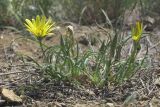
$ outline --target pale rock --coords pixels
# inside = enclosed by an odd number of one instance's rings
[[[7,102],[16,103],[22,103],[22,99],[17,95],[12,91],[14,90],[9,90],[5,88],[3,88],[2,87],[1,92],[3,99],[7,101]]]
[[[156,79],[154,83],[156,86],[160,86],[160,77]]]
[[[113,103],[107,103],[106,106],[109,107],[115,107]]]

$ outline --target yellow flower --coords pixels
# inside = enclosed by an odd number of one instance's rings
[[[38,14],[36,17],[36,19],[31,19],[33,20],[26,19],[25,22],[26,22],[25,25],[28,31],[32,33],[33,35],[39,39],[41,39],[47,36],[48,35],[53,34],[51,33],[54,28],[55,23],[52,22],[51,18],[48,19],[47,20],[45,16],[40,17]]]
[[[135,42],[138,42],[140,40],[143,30],[143,24],[139,21],[137,21],[135,26],[131,28],[133,29],[131,29],[132,31],[131,30],[132,38]]]

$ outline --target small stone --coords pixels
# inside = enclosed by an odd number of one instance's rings
[[[150,102],[150,107],[160,107],[160,100],[155,97],[153,97]]]
[[[57,92],[57,96],[59,97],[63,97],[63,94],[61,92]]]
[[[85,104],[77,104],[73,107],[89,107],[87,106],[91,107],[89,105]]]
[[[145,95],[143,95],[139,98],[143,101],[145,101],[149,99],[149,97]]]
[[[154,83],[155,85],[160,87],[160,77],[156,79]]]
[[[145,17],[143,21],[144,25],[146,25],[145,30],[148,31],[153,31],[154,27],[153,24],[154,26],[155,20],[155,19],[151,17],[147,16],[148,17]]]
[[[5,36],[0,36],[0,39],[3,39],[4,37]]]
[[[95,96],[95,93],[91,90],[87,89],[86,91],[89,95],[94,96]]]
[[[115,107],[113,103],[108,103],[107,102],[106,107]]]
[[[2,96],[2,98],[8,102],[13,103],[22,103],[22,99],[13,92],[13,90],[9,90],[5,88],[2,88],[1,92]]]
[[[37,107],[45,107],[47,105],[45,103],[40,101],[36,101],[34,106]]]
[[[66,107],[65,103],[54,102],[52,105],[54,104],[54,107]]]
[[[49,107],[46,105],[49,105],[45,103],[47,102],[40,101],[36,101],[31,104],[33,105],[27,105],[27,107],[29,106],[30,107]],[[53,105],[53,107],[54,107],[54,106]]]
[[[155,19],[149,16],[148,16],[144,18],[144,22],[145,21],[149,23],[154,24],[155,23]]]

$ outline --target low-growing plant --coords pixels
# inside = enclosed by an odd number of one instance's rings
[[[78,44],[74,39],[74,35],[73,28],[72,26],[68,26],[65,35],[61,35],[60,41],[59,45],[50,46],[46,46],[42,43],[42,39],[52,32],[53,29],[55,24],[50,20],[52,19],[46,19],[45,16],[39,17],[41,16],[37,16],[36,19],[31,19],[33,20],[26,19],[26,22],[25,27],[26,25],[28,31],[32,33],[36,38],[42,50],[43,56],[43,63],[37,64],[41,66],[40,69],[43,72],[44,76],[50,79],[58,81],[62,81],[77,82],[81,83],[83,85],[82,81],[79,79],[84,76],[88,78],[88,79],[94,86],[99,87],[107,86],[110,82],[117,83],[122,83],[126,80],[130,79],[135,73],[137,71],[140,69],[143,63],[145,56],[141,62],[137,64],[137,55],[139,52],[141,48],[140,44],[140,40],[143,32],[143,25],[141,21],[137,21],[136,24],[131,27],[132,28],[131,32],[131,36],[124,38],[120,30],[116,29],[117,28],[112,28],[113,30],[109,35],[110,38],[106,41],[105,40],[101,42],[101,45],[97,52],[91,49],[88,49],[88,51],[82,52]],[[121,57],[122,49],[131,38],[133,43],[133,47],[131,47],[131,54],[125,55],[125,57]],[[83,82],[85,81],[87,80],[83,80]]]
[[[141,48],[140,43],[140,39],[143,32],[143,25],[141,21],[137,21],[135,25],[133,26],[132,27],[132,32],[131,36],[133,37],[126,38],[122,38],[121,31],[120,32],[116,30],[113,32],[112,33],[110,36],[112,36],[109,41],[103,41],[100,48],[98,52],[96,52],[95,56],[93,59],[95,62],[95,69],[91,72],[92,71],[88,71],[89,76],[93,83],[97,86],[101,87],[111,82],[116,83],[122,83],[126,80],[130,79],[141,67],[144,61],[145,57],[139,62],[141,63],[137,63],[137,55],[139,52]],[[133,47],[131,47],[131,54],[125,55],[127,57],[123,58],[121,56],[122,52],[122,48],[126,45],[127,41],[131,39],[129,38],[132,38],[133,42]]]
[[[69,33],[68,33],[65,35],[61,36],[60,43],[60,45],[58,46],[53,46],[47,49],[46,52],[45,57],[46,62],[46,66],[44,66],[44,71],[48,74],[52,74],[49,76],[53,79],[58,78],[60,80],[64,80],[71,81],[78,80],[78,77],[85,74],[84,73],[84,72],[86,68],[86,63],[85,63],[87,59],[91,54],[90,52],[82,53],[81,53],[79,49],[79,44],[78,46],[77,42],[75,46],[75,42],[73,38],[73,34]]]
[[[40,70],[44,71],[44,74],[47,75],[48,78],[58,80],[65,80],[69,81],[76,80],[77,77],[84,74],[81,72],[85,70],[86,63],[85,65],[86,60],[90,54],[89,52],[82,54],[80,53],[78,44],[77,43],[75,47],[75,42],[76,42],[73,37],[72,26],[68,27],[68,29],[66,33],[66,35],[61,36],[60,43],[60,45],[53,46],[49,47],[43,44],[42,41],[43,39],[53,31],[54,27],[55,24],[49,19],[47,20],[45,16],[40,17],[39,14],[36,18],[31,20],[27,19],[25,25],[28,31],[32,33],[32,35],[34,35],[36,43],[37,42],[38,42],[41,49],[41,51],[43,54],[42,56],[43,60],[43,64],[38,64],[33,58],[32,61],[35,62],[38,66],[42,66],[39,68],[43,68]]]

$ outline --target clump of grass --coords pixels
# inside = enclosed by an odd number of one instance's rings
[[[120,84],[129,79],[141,68],[144,59],[139,63],[137,63],[137,55],[139,52],[141,48],[140,43],[141,36],[143,32],[143,25],[141,21],[137,21],[135,25],[133,27],[132,25],[131,37],[127,38],[123,38],[120,31],[114,28],[113,32],[109,35],[110,37],[108,41],[102,41],[100,48],[96,51],[89,49],[89,50],[85,52],[81,52],[78,43],[74,40],[73,36],[74,36],[73,28],[72,26],[68,26],[66,32],[66,34],[61,36],[59,45],[49,46],[51,47],[45,46],[45,50],[43,47],[44,45],[41,40],[47,36],[53,29],[54,22],[53,24],[50,19],[46,20],[47,19],[43,16],[41,19],[40,16],[37,16],[36,19],[32,19],[32,21],[26,19],[26,23],[25,25],[27,28],[29,32],[30,32],[35,36],[39,43],[42,50],[43,56],[43,63],[38,63],[39,66],[44,75],[42,76],[46,76],[49,80],[50,79],[58,81],[66,81],[80,83],[84,85],[81,80],[78,79],[82,77],[87,77],[91,84],[92,85],[96,87],[101,87],[106,86],[111,82]],[[131,54],[125,56],[128,56],[124,58],[121,57],[122,49],[126,44],[127,41],[132,38],[133,43],[133,47],[131,47]],[[92,61],[94,64],[90,65]]]

